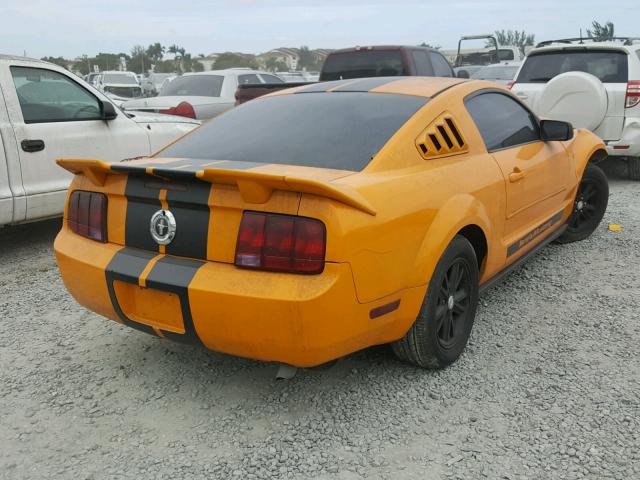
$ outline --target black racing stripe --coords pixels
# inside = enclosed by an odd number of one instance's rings
[[[199,170],[198,168],[194,169],[186,168],[182,169],[162,168],[157,168],[153,167],[153,174],[154,176],[179,179],[191,179],[196,178],[195,173]]]
[[[185,330],[184,334],[162,331],[163,335],[167,338],[173,340],[191,344],[203,344],[196,332],[191,313],[188,290],[189,285],[198,270],[205,263],[200,261],[166,256],[159,260],[154,266],[146,279],[146,287],[177,294],[180,300],[183,322]]]
[[[398,76],[393,77],[381,77],[365,78],[352,83],[349,83],[341,87],[335,88],[332,92],[368,92],[373,89],[395,81],[401,80],[406,77]]]
[[[551,228],[551,227],[562,219],[564,211],[562,210],[557,213],[548,220],[539,225],[517,241],[510,245],[507,250],[507,256],[508,258],[527,245],[536,238]]]
[[[154,335],[156,334],[152,327],[136,322],[128,318],[121,309],[114,290],[114,282],[117,280],[137,285],[140,275],[151,259],[155,257],[155,253],[149,252],[128,247],[124,247],[116,253],[108,265],[105,270],[105,274],[109,296],[113,307],[119,317],[124,324],[132,328]]]
[[[162,331],[164,337],[185,343],[203,345],[194,327],[189,300],[188,287],[199,268],[206,263],[201,261],[166,256],[157,261],[146,278],[146,287],[160,291],[174,293],[179,297],[181,312],[185,330],[184,334]],[[120,307],[114,288],[114,281],[121,281],[138,286],[140,275],[151,259],[155,257],[154,253],[128,247],[124,247],[116,253],[105,270],[105,274],[109,295],[114,309],[124,324],[130,327],[152,335],[156,335],[155,330],[150,326],[136,322],[127,317]]]
[[[152,239],[149,229],[149,223],[152,215],[162,207],[159,198],[159,190],[154,188],[149,188],[146,184],[148,178],[136,175],[129,175],[127,181],[125,192],[127,199],[127,206],[125,224],[125,244],[130,247],[138,248],[155,252],[159,252],[159,245]]]
[[[168,208],[173,214],[176,220],[176,234],[172,242],[165,247],[165,252],[174,255],[193,258],[206,259],[207,253],[208,236],[210,217],[210,209],[208,203],[210,192],[212,186],[209,182],[195,181],[185,183],[186,190],[168,190],[166,199]]]

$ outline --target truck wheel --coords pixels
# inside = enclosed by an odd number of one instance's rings
[[[556,240],[560,243],[569,243],[585,239],[590,236],[597,227],[602,219],[608,205],[609,189],[607,177],[599,167],[590,164],[586,168],[579,186],[574,204],[574,209],[571,215],[567,221],[567,230]]]
[[[628,157],[628,175],[631,180],[640,180],[640,157]]]
[[[422,307],[413,325],[405,336],[392,344],[392,348],[397,357],[402,360],[424,368],[443,368],[457,360],[466,346],[474,321],[478,298],[479,271],[475,251],[467,239],[461,236],[456,236],[449,245],[439,261],[431,279]]]

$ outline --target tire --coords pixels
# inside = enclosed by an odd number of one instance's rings
[[[443,368],[457,360],[462,353],[468,341],[474,321],[478,300],[479,276],[478,264],[474,249],[468,240],[461,236],[456,236],[449,245],[438,262],[428,287],[426,295],[417,318],[405,336],[391,345],[395,354],[399,359],[423,368]]]
[[[640,181],[640,157],[628,157],[628,177],[632,180]]]
[[[601,169],[595,165],[589,164],[586,169],[580,182],[574,203],[574,209],[571,215],[567,221],[567,230],[556,240],[560,243],[570,243],[588,238],[599,225],[603,217],[607,207],[609,194],[609,189],[607,177]]]

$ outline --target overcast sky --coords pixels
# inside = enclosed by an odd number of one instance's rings
[[[460,35],[492,32],[497,29],[523,29],[536,35],[536,41],[579,35],[579,28],[587,28],[592,20],[613,21],[618,35],[640,36],[640,0],[492,0],[482,1],[460,0],[410,0],[406,1],[376,0],[18,0],[0,0],[0,53],[26,54],[31,57],[60,56],[72,58],[85,54],[94,55],[99,52],[130,52],[132,45],[146,45],[158,41],[165,45],[177,44],[193,54],[229,51],[260,53],[276,47],[307,45],[311,48],[332,48],[372,44],[418,44],[424,42],[454,49]]]

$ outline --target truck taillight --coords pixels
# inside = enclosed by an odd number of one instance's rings
[[[95,192],[75,191],[70,194],[68,209],[68,216],[67,220],[69,228],[75,233],[97,241],[103,242],[107,242],[107,199],[104,194]]]
[[[241,222],[238,235],[235,258],[235,266],[263,270],[309,274],[317,274],[322,272],[324,268],[326,241],[326,231],[325,226],[320,220],[294,216],[253,212],[244,212]]]
[[[510,91],[515,83],[515,80],[512,80],[507,82],[506,87],[506,89],[507,87]]]
[[[640,103],[640,81],[628,81],[627,85],[625,105],[626,108],[630,108],[634,107]]]
[[[186,117],[194,119],[196,118],[195,110],[191,104],[185,101],[181,101],[177,106],[166,109],[159,110],[159,113],[168,114]]]

